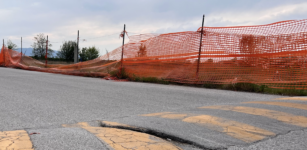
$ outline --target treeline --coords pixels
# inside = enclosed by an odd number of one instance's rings
[[[56,56],[54,54],[55,51],[51,49],[52,45],[50,41],[46,39],[43,33],[41,33],[34,37],[34,41],[33,45],[31,45],[33,48],[32,52],[33,56],[32,58],[39,59],[45,59],[46,53],[46,47],[48,42],[48,48],[47,56],[48,60],[61,61],[73,62],[74,60],[74,56],[75,48],[77,47],[77,43],[74,41],[63,41],[63,43],[60,47],[60,49]],[[94,46],[90,47],[83,47],[81,51],[78,47],[79,61],[86,61],[94,59],[98,57],[99,55],[99,50],[97,47]]]
[[[74,41],[63,41],[63,43],[60,47],[60,51],[54,55],[55,51],[51,48],[52,46],[51,42],[45,36],[43,33],[41,33],[34,37],[34,43],[30,46],[33,48],[32,53],[33,56],[29,56],[35,59],[41,60],[46,58],[45,57],[49,58],[48,59],[48,60],[59,61],[73,62],[74,60],[74,55],[76,46],[77,48],[77,43]],[[91,47],[83,47],[80,51],[80,48],[78,48],[78,54],[79,62],[85,61],[92,60],[98,57],[99,57],[99,50],[98,48],[94,46],[89,46]],[[18,45],[14,44],[11,40],[7,40],[7,47],[10,49],[16,50]],[[48,47],[47,55],[46,57],[46,47]]]
[[[71,62],[66,60],[66,59],[63,59],[63,58],[57,58],[57,57],[49,57],[47,58],[48,61],[67,61],[67,62]],[[36,57],[36,56],[28,56],[32,58],[37,59],[37,60],[45,60],[44,56],[42,59],[41,57]],[[72,62],[72,61],[71,61]]]

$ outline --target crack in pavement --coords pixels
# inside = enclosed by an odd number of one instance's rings
[[[27,132],[24,130],[17,130],[13,131],[6,131],[0,132],[0,149],[12,149],[16,150],[21,149],[33,150],[33,146],[29,136]]]
[[[290,134],[300,132],[300,133],[303,132],[303,133],[307,131],[307,128],[303,128],[303,129],[294,130],[290,130],[286,132],[280,133],[273,137],[269,138],[259,141],[253,143],[249,145],[242,145],[240,146],[236,145],[230,146],[227,148],[235,150],[240,149],[240,150],[249,149],[260,149],[260,147],[264,149],[300,149],[305,150],[306,148],[306,142],[301,142],[297,143],[297,141],[295,145],[292,145],[292,138],[296,138],[293,140],[297,140],[297,138],[299,137],[286,137]],[[288,139],[285,141],[282,140],[282,144],[280,141],[277,145],[275,145],[279,138],[279,140],[284,139]],[[280,145],[279,144],[281,144],[285,146],[286,147],[284,147]],[[291,140],[291,144],[289,143]],[[285,137],[282,137],[283,136]],[[284,142],[286,143],[283,143]],[[276,146],[278,147],[275,147]]]
[[[280,136],[285,135],[292,132],[299,131],[303,131],[307,129],[307,128],[301,128],[303,129],[293,130],[289,130],[285,132],[279,133],[274,136],[272,136],[268,138],[258,141],[255,142],[250,145],[256,144],[262,142],[264,142],[268,140],[271,140]]]
[[[259,128],[246,124],[226,119],[208,115],[203,115],[185,114],[181,114],[166,112],[165,113],[161,112],[162,113],[145,114],[141,116],[145,116],[158,117],[164,118],[173,119],[178,119],[184,122],[193,123],[203,125],[209,128],[209,129],[217,131],[226,133],[228,135],[248,143],[258,141],[263,139],[269,136],[275,135],[275,134],[269,131]]]
[[[89,125],[85,122],[82,122],[77,124],[71,125],[63,125],[63,127],[79,127],[84,129],[97,136],[101,140],[106,143],[111,147],[114,149],[119,150],[135,150],[144,149],[146,148],[150,150],[160,149],[163,150],[180,150],[182,149],[178,147],[169,142],[154,136],[148,134],[136,132],[135,131],[120,129],[104,127],[93,127]]]
[[[102,127],[106,127],[118,129],[122,129],[134,131],[138,132],[145,133],[161,138],[166,140],[170,140],[173,142],[180,144],[184,144],[192,146],[200,149],[209,150],[223,150],[226,148],[224,147],[213,148],[211,147],[207,147],[202,144],[200,144],[196,142],[181,138],[177,136],[168,134],[168,133],[163,132],[147,128],[138,127],[122,124],[111,122],[105,121],[101,121],[101,125]],[[166,113],[170,113],[172,112],[168,112]]]

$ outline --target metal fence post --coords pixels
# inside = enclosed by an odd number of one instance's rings
[[[124,25],[123,38],[122,50],[121,63],[121,70],[122,72],[123,64],[123,59],[124,47],[125,33],[125,23]]]
[[[203,15],[202,23],[201,34],[200,42],[199,51],[198,59],[197,68],[196,74],[198,75],[199,69],[200,59],[201,51],[202,43],[203,31],[204,21],[205,15]]]

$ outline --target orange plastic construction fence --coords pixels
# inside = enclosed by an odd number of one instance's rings
[[[24,55],[19,52],[3,47],[0,54],[0,66],[10,67],[13,68],[18,68],[27,70],[44,72],[55,73],[70,75],[84,76],[97,77],[103,77],[108,76],[110,71],[116,70],[117,67],[118,69],[118,63],[119,61],[100,60],[100,58],[84,62],[82,62],[75,64],[68,65],[58,64],[46,64],[42,62],[32,58]]]
[[[162,34],[143,34],[129,37],[129,42],[123,46],[124,51],[123,67],[125,71],[131,78],[140,77],[153,77],[179,83],[198,84],[225,84],[250,83],[262,85],[266,85],[273,88],[288,89],[307,89],[307,19],[303,20],[294,20],[284,21],[266,25],[230,27],[203,27],[203,34],[200,27],[197,31],[182,32]],[[17,67],[30,70],[79,75],[86,73],[90,75],[104,76],[110,72],[119,68],[121,61],[122,46],[111,52],[94,60],[70,65],[47,65],[47,66],[25,56],[21,57],[20,53],[10,50],[2,49],[0,56],[0,64],[4,62],[5,66]],[[200,55],[199,57],[200,39],[202,33],[203,35]]]

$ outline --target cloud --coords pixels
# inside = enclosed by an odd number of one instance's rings
[[[40,2],[34,2],[33,4],[32,2],[30,6],[34,7],[38,7],[42,5],[41,4]]]
[[[273,7],[266,9],[257,11],[255,10],[246,11],[243,13],[239,10],[235,10],[231,12],[223,12],[225,13],[214,12],[210,14],[208,21],[209,26],[231,26],[252,25],[256,25],[267,24],[285,20],[293,20],[304,19],[305,15],[306,13],[307,15],[307,9],[303,9],[307,7],[307,2],[303,2],[305,3],[293,4],[289,4]]]
[[[123,24],[127,24],[127,30],[131,35],[135,33],[160,33],[190,31],[196,31],[201,25],[202,15],[206,13],[205,26],[230,26],[247,25],[266,24],[284,20],[297,19],[305,19],[307,12],[307,3],[303,0],[294,0],[290,1],[286,0],[261,0],[257,1],[251,0],[235,0],[237,1],[221,0],[217,1],[213,0],[181,0],[180,2],[177,0],[132,0],[128,1],[116,0],[81,0],[77,2],[73,0],[61,0],[45,1],[29,0],[25,1],[21,0],[15,0],[13,1],[4,1],[0,6],[0,17],[3,21],[0,23],[1,33],[0,38],[10,39],[19,45],[21,35],[24,39],[24,47],[30,47],[33,42],[33,37],[39,33],[43,33],[49,36],[50,41],[53,42],[53,49],[59,50],[61,43],[66,40],[76,40],[78,29],[80,32],[80,39],[86,39],[86,41],[80,41],[80,47],[96,46],[100,48],[101,54],[105,54],[105,47],[110,51],[120,46],[122,42],[118,37],[123,28]]]

